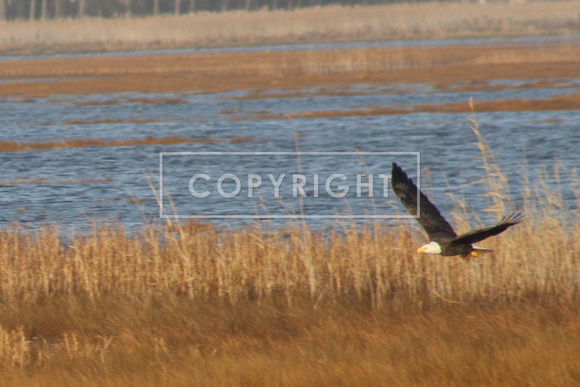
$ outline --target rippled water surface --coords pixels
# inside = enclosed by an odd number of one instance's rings
[[[392,161],[399,162],[416,181],[416,153],[420,153],[423,188],[445,214],[457,207],[447,193],[463,198],[477,211],[490,206],[486,184],[469,184],[485,177],[476,140],[470,128],[469,114],[441,114],[425,113],[327,118],[284,119],[284,114],[325,111],[340,111],[376,106],[428,104],[506,99],[535,99],[578,93],[578,80],[572,80],[558,88],[465,92],[438,92],[425,85],[411,85],[403,90],[374,89],[352,96],[326,96],[314,93],[290,99],[274,92],[271,98],[243,99],[245,93],[143,95],[130,93],[77,97],[40,98],[24,102],[8,99],[0,103],[1,141],[26,142],[44,142],[83,139],[121,140],[171,136],[227,139],[250,136],[260,141],[241,142],[191,143],[174,145],[94,146],[0,152],[2,166],[0,221],[3,226],[16,221],[32,227],[56,221],[71,230],[84,230],[89,220],[124,222],[130,229],[159,218],[160,210],[147,179],[159,188],[160,152],[190,152],[195,154],[168,155],[165,159],[164,181],[173,201],[173,208],[165,196],[166,214],[235,216],[274,215],[282,217],[273,222],[283,223],[293,214],[320,215],[397,215],[403,209],[392,197],[384,198],[379,174],[389,175]],[[544,183],[549,190],[557,191],[559,180],[564,204],[569,210],[576,210],[577,203],[574,195],[579,183],[571,171],[580,164],[580,115],[575,111],[477,113],[478,123],[503,172],[509,178],[510,196],[515,206],[521,206],[523,189]],[[368,187],[363,187],[358,198],[355,185],[344,200],[328,195],[324,181],[333,173],[341,173],[351,178],[363,172],[375,176],[375,200],[368,199]],[[226,172],[241,178],[241,194],[232,199],[216,194],[216,180]],[[210,183],[198,180],[197,190],[215,191],[206,199],[194,198],[189,187],[190,179],[199,172],[212,176]],[[291,176],[301,173],[309,179],[304,188],[308,197],[298,201],[292,194]],[[248,197],[248,174],[260,175],[264,180],[254,197]],[[273,184],[266,184],[268,174],[287,177],[278,197],[273,196]],[[295,154],[269,155],[244,155],[245,152],[297,152],[306,152],[298,158]],[[319,175],[319,196],[314,198],[314,173]],[[314,225],[327,224],[330,220],[314,218],[306,220]],[[231,179],[224,182],[224,191],[230,192],[236,188]],[[408,154],[376,154],[372,152],[411,152]],[[347,154],[319,154],[315,152],[351,152]],[[202,154],[198,152],[226,152],[219,154]],[[484,214],[483,219],[489,221],[495,218]],[[281,119],[263,119],[265,115]]]

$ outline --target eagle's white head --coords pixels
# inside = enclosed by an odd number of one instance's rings
[[[431,243],[425,245],[421,247],[417,250],[417,253],[436,254],[440,254],[442,250],[441,251],[441,246],[436,242],[429,242]]]

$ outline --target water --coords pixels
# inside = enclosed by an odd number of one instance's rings
[[[229,47],[207,48],[181,49],[150,50],[125,52],[83,53],[57,54],[48,54],[29,56],[0,56],[0,60],[17,60],[83,57],[91,57],[95,55],[114,57],[119,56],[164,55],[195,53],[238,52],[284,51],[295,50],[316,50],[385,47],[403,47],[440,46],[479,44],[514,44],[531,46],[545,44],[569,44],[580,39],[580,35],[563,35],[561,36],[538,36],[459,39],[427,40],[416,40],[369,42],[362,41],[358,42],[332,43],[310,44],[270,45],[245,47]]]
[[[438,92],[425,85],[411,85],[405,90],[367,90],[356,96],[310,96],[302,98],[280,98],[275,95],[259,99],[234,99],[245,93],[194,94],[147,94],[128,93],[78,97],[39,98],[26,102],[10,99],[0,101],[0,134],[2,141],[29,142],[61,141],[86,138],[112,140],[175,136],[192,138],[215,137],[226,139],[249,135],[263,141],[232,143],[192,143],[169,146],[156,145],[68,148],[0,153],[3,172],[0,182],[0,227],[17,221],[30,228],[49,223],[58,223],[69,231],[84,230],[91,221],[123,222],[129,229],[138,228],[146,222],[159,220],[160,210],[150,184],[159,188],[160,152],[194,152],[165,159],[164,182],[175,207],[164,197],[165,211],[160,214],[197,217],[211,215],[223,217],[213,222],[247,224],[254,215],[271,216],[274,224],[285,224],[291,216],[308,215],[306,221],[316,227],[330,223],[326,216],[350,215],[362,223],[364,216],[388,217],[406,214],[394,196],[385,197],[379,174],[389,175],[392,161],[399,162],[416,181],[416,153],[420,153],[423,189],[445,215],[457,206],[447,193],[464,198],[474,210],[480,211],[490,206],[486,184],[469,185],[485,176],[467,114],[439,114],[423,113],[335,118],[255,119],[261,115],[276,116],[291,113],[357,109],[375,105],[384,106],[465,102],[471,97],[477,100],[549,98],[578,92],[578,80],[571,80],[560,88],[465,92]],[[575,111],[547,112],[497,112],[476,114],[479,126],[509,180],[510,194],[515,207],[521,206],[524,186],[541,184],[538,170],[547,167],[544,179],[549,189],[558,190],[558,180],[552,169],[555,164],[560,165],[563,200],[567,210],[578,211],[574,191],[578,189],[578,178],[566,173],[580,165],[580,115]],[[326,190],[325,182],[333,172],[348,176],[351,190],[345,198],[335,198]],[[217,192],[217,179],[226,173],[240,177],[240,194],[233,198],[225,198]],[[194,198],[188,184],[193,176],[201,173],[211,175],[212,181],[197,180],[195,187],[200,191],[211,190],[211,196],[205,199]],[[362,182],[368,181],[368,172],[374,175],[374,200],[368,198],[368,187],[361,187],[361,197],[356,197],[356,175],[363,173]],[[301,173],[306,176],[305,193],[309,196],[300,200],[293,195],[292,176]],[[247,152],[294,152],[368,152],[363,156],[355,154],[304,154],[252,155]],[[248,197],[248,174],[260,175],[263,185]],[[268,175],[276,177],[287,174],[277,198]],[[179,99],[180,103],[141,104],[132,99]],[[226,179],[222,188],[229,193],[236,189],[235,181]],[[339,190],[339,179],[330,184],[331,192]],[[374,152],[407,152],[411,154],[371,154]],[[482,214],[483,221],[494,221],[493,215]],[[85,104],[116,100],[118,104]],[[522,175],[523,167],[531,181],[527,183]],[[199,152],[227,152],[200,156]],[[103,123],[104,119],[123,121],[119,123]],[[318,185],[312,180],[316,173],[319,179]],[[133,120],[148,120],[152,122],[137,123]],[[33,184],[14,184],[26,180]]]

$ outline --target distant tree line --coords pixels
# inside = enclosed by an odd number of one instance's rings
[[[333,4],[350,6],[404,2],[400,0],[0,0],[0,20],[14,20],[18,19],[39,20],[88,16],[104,17],[106,18],[168,14],[178,15],[182,14],[205,11],[212,12],[221,12],[233,10],[245,10],[250,11],[265,8],[272,10],[279,9],[292,9],[306,7],[320,6]],[[410,0],[416,2],[423,0]]]

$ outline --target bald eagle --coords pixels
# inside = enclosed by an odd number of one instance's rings
[[[392,187],[394,192],[411,215],[417,215],[417,194],[420,194],[420,217],[416,219],[428,235],[430,242],[418,249],[417,253],[437,254],[444,256],[460,255],[465,259],[477,256],[479,251],[492,251],[487,249],[476,246],[473,244],[487,238],[496,235],[521,222],[523,218],[522,214],[515,212],[505,217],[495,226],[474,230],[458,236],[450,225],[444,218],[439,211],[417,187],[407,175],[397,164],[393,162],[392,171]]]

